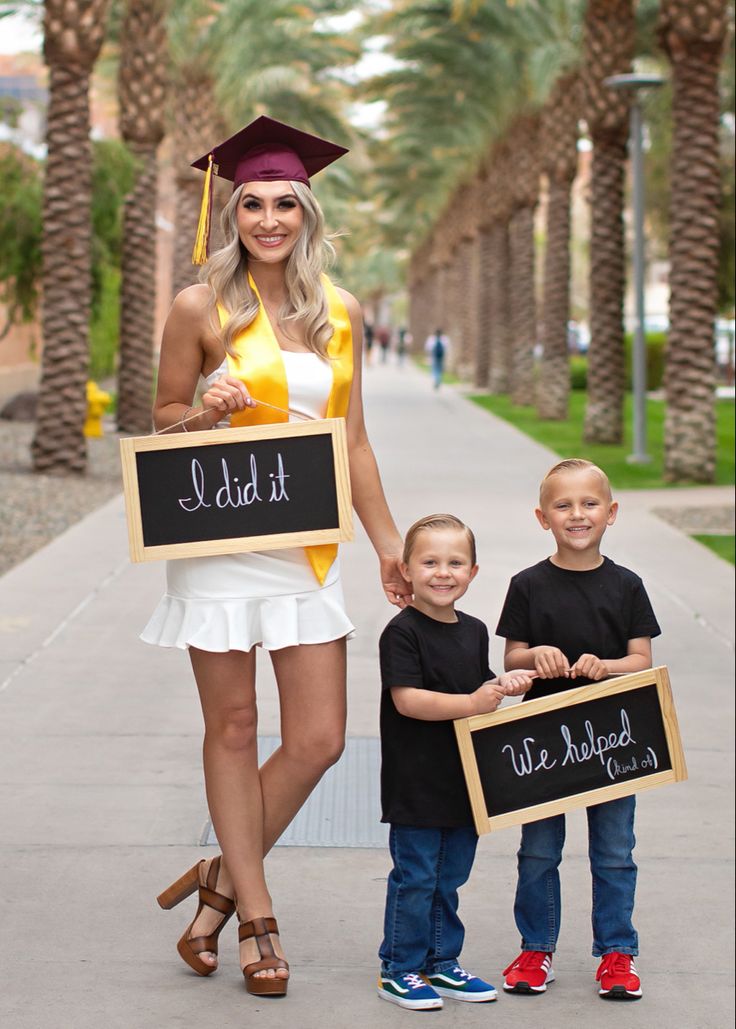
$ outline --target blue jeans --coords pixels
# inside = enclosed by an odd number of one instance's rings
[[[468,879],[474,859],[478,838],[474,828],[425,828],[391,824],[389,846],[394,866],[388,878],[383,940],[379,952],[382,974],[389,977],[420,971],[433,975],[454,967],[458,962],[464,939],[464,927],[458,916],[458,890]]]
[[[614,951],[632,955],[638,955],[638,936],[632,922],[637,873],[637,867],[633,860],[635,797],[630,796],[587,808],[590,865],[592,877],[592,899],[593,955],[597,957]],[[565,815],[554,817],[526,824],[522,827],[521,845],[518,854],[518,879],[514,910],[515,920],[522,938],[522,949],[547,952],[555,951],[560,928],[561,906],[559,870],[565,838]]]
[[[434,387],[438,389],[442,382],[444,367],[444,355],[440,356],[432,355],[432,375]]]

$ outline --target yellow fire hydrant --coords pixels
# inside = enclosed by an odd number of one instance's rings
[[[102,417],[111,399],[110,394],[100,389],[94,381],[89,380],[86,387],[87,413],[84,428],[84,436],[89,437],[103,437]]]

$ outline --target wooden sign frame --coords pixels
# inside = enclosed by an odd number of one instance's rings
[[[256,551],[344,542],[353,540],[352,504],[345,422],[343,418],[325,419],[193,432],[180,432],[120,439],[120,445],[130,556],[133,562]],[[301,531],[179,542],[162,545],[145,545],[137,461],[137,454],[185,448],[206,448],[214,445],[235,447],[247,442],[329,434],[331,438],[334,461],[334,479],[337,503],[338,527]]]
[[[522,703],[488,714],[455,720],[454,724],[476,828],[479,835],[502,828],[542,819],[575,809],[605,802],[668,783],[687,780],[687,772],[668,673],[664,665],[645,671],[629,674]],[[472,735],[479,730],[523,719],[533,720],[534,716],[558,709],[562,710],[594,700],[637,690],[655,685],[667,745],[670,768],[572,795],[496,815],[489,816]]]

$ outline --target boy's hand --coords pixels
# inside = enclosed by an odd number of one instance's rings
[[[579,676],[588,678],[595,682],[608,677],[608,671],[603,661],[594,655],[590,654],[582,654],[570,669],[569,673],[571,678],[575,678]]]
[[[531,688],[534,678],[537,678],[536,673],[522,669],[514,669],[499,676],[498,681],[500,687],[506,696],[520,696],[527,692]]]
[[[549,646],[535,647],[534,666],[539,678],[548,678],[567,677],[570,673],[569,661],[559,648]]]
[[[476,691],[470,694],[471,708],[473,714],[483,714],[495,711],[503,700],[505,694],[500,684],[499,680],[490,680],[481,684]]]

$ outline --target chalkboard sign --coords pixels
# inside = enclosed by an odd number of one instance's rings
[[[659,667],[529,701],[486,715],[457,720],[455,727],[476,827],[479,834],[507,826],[521,824],[687,778],[683,753],[666,667]]]
[[[120,441],[131,559],[137,561],[232,553],[339,542],[352,539],[352,512],[344,419],[328,419],[299,423],[282,423],[242,428],[127,438]]]

